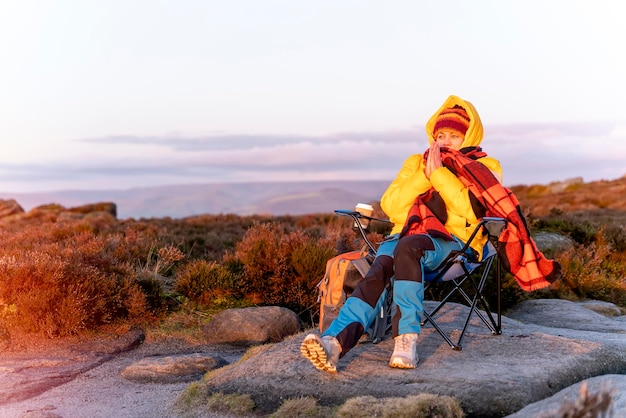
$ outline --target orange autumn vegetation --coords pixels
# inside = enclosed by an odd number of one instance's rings
[[[104,220],[60,218],[47,213],[45,218],[25,217],[19,221],[0,223],[0,342],[29,334],[55,338],[97,330],[109,324],[156,322],[175,312],[187,310],[211,313],[223,308],[259,305],[280,305],[294,310],[307,325],[317,321],[317,284],[322,277],[327,259],[338,253],[361,247],[362,243],[352,227],[350,219],[332,214],[275,217],[267,216],[206,215],[179,219]],[[568,213],[556,208],[547,215],[537,216],[528,211],[528,219],[532,231],[551,231],[570,237],[574,243],[572,247],[548,254],[563,263],[564,279],[550,289],[529,294],[520,290],[511,277],[506,274],[503,286],[503,310],[524,299],[540,297],[560,297],[574,300],[588,298],[607,300],[626,308],[626,233],[622,221],[626,217],[623,212],[575,211]],[[373,223],[369,239],[378,243],[388,231],[387,224]],[[374,201],[376,208],[374,216],[384,217]]]
[[[29,333],[51,338],[74,335],[114,323],[134,323],[158,320],[174,310],[191,306],[195,309],[220,309],[225,307],[276,304],[298,310],[311,306],[316,297],[314,288],[324,268],[325,260],[338,252],[332,239],[322,236],[331,229],[335,237],[344,226],[333,214],[292,217],[276,217],[221,215],[207,215],[181,219],[103,220],[98,218],[70,219],[58,217],[48,211],[41,216],[26,216],[14,222],[3,222],[0,226],[0,341]],[[354,232],[346,227],[348,237],[338,239],[344,244],[357,241]]]

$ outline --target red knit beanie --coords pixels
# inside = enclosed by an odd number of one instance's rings
[[[438,132],[443,129],[446,129],[454,131],[464,137],[469,126],[470,119],[466,111],[460,105],[455,105],[453,108],[445,109],[438,115],[433,131],[434,138],[437,138]]]

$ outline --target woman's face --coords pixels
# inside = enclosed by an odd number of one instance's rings
[[[440,146],[450,148],[456,150],[460,149],[465,137],[454,131],[446,129],[442,129],[437,133],[437,137],[435,139]]]

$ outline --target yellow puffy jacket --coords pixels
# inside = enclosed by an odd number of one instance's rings
[[[385,191],[381,199],[381,207],[394,225],[391,234],[400,233],[406,221],[407,215],[416,197],[426,192],[432,187],[438,192],[446,204],[447,210],[447,220],[445,224],[446,229],[453,235],[466,242],[479,222],[471,206],[468,190],[456,176],[446,167],[442,167],[434,171],[428,180],[425,174],[425,161],[422,154],[414,154],[407,158],[397,176]],[[470,118],[470,123],[461,147],[478,146],[483,140],[483,127],[478,114],[472,104],[456,96],[450,96],[425,125],[430,144],[434,141],[433,130],[437,117],[442,110],[458,105],[463,106]],[[502,181],[502,170],[499,161],[490,157],[486,157],[478,160],[493,172],[500,182]],[[486,237],[477,236],[472,246],[478,253],[482,255],[482,248],[486,241]]]

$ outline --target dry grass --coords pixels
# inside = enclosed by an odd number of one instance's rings
[[[464,414],[457,400],[451,397],[447,396],[428,394],[417,394],[419,395],[409,396],[402,398],[384,398],[380,399],[370,396],[366,396],[354,398],[347,401],[337,410],[337,417],[354,418],[379,417],[388,418],[386,417],[403,418],[418,417],[429,418],[462,418]]]
[[[230,394],[215,393],[206,399],[204,407],[207,411],[231,414],[237,416],[249,416],[256,406],[250,395]]]
[[[326,407],[319,405],[316,399],[310,396],[304,396],[298,398],[285,400],[278,409],[274,413],[269,416],[272,418],[329,418],[335,416],[334,408]]]
[[[317,399],[311,396],[304,396],[284,400],[278,409],[268,416],[272,418],[329,418],[334,417],[357,418],[412,418],[416,417],[425,418],[463,418],[465,415],[458,401],[452,397],[432,394],[420,394],[404,397],[378,398],[371,396],[362,396],[349,399],[339,406],[325,406],[318,403]],[[251,416],[256,406],[249,394],[238,394],[208,393],[203,390],[201,383],[191,383],[176,401],[176,407],[182,415],[203,411],[243,416]]]
[[[613,405],[613,399],[615,395],[615,389],[606,387],[595,393],[590,392],[587,386],[587,382],[583,382],[580,388],[579,396],[573,401],[566,399],[556,412],[547,414],[541,417],[544,418],[610,418],[614,416]]]
[[[250,395],[244,394],[224,394],[220,392],[210,394],[206,396],[201,394],[198,383],[191,383],[185,390],[175,403],[176,410],[183,416],[194,416],[203,415],[203,413],[219,414],[223,416],[249,416],[256,406]]]
[[[163,318],[152,326],[147,328],[146,337],[147,342],[176,339],[181,341],[190,346],[204,344],[206,339],[203,333],[202,327],[211,316],[203,312],[185,308],[180,310],[173,312]]]
[[[304,417],[325,418],[329,417],[362,418],[412,418],[416,417],[425,418],[463,418],[464,414],[457,400],[448,396],[425,394],[404,397],[378,398],[370,396],[356,397],[348,400],[338,407],[330,407],[319,405],[316,399],[309,396],[286,400],[275,413],[271,414],[271,418],[295,418]]]

